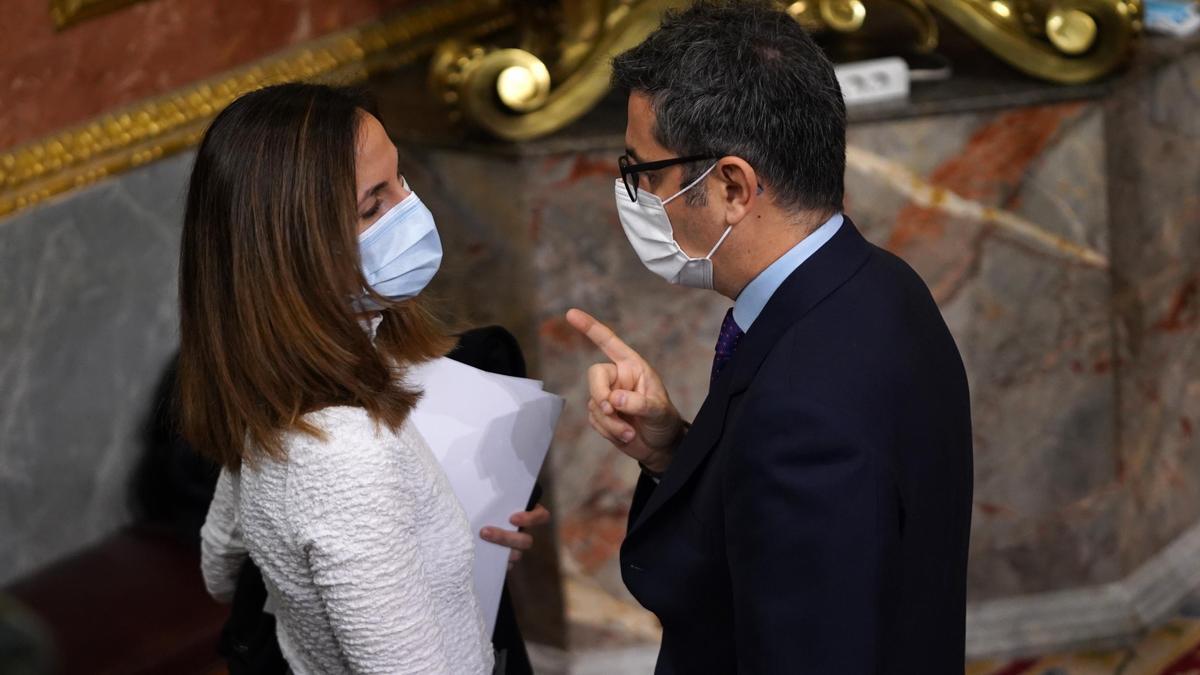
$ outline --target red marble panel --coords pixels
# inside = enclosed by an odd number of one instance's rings
[[[1031,164],[1039,159],[1065,123],[1075,121],[1084,109],[1083,104],[1072,104],[1018,109],[1005,112],[988,121],[975,130],[960,151],[952,155],[933,170],[927,179],[936,187],[970,199],[1014,209],[1020,196],[1009,198],[1019,187]],[[939,304],[950,301],[975,269],[985,236],[978,228],[946,228],[949,218],[942,209],[909,204],[898,213],[894,229],[883,245],[924,271],[933,271],[926,280]]]
[[[0,26],[0,149],[8,148],[91,118],[103,112],[207,78],[282,49],[370,19],[396,8],[416,4],[417,0],[253,0],[149,0],[56,32],[49,11],[49,0],[15,0],[6,4]]]

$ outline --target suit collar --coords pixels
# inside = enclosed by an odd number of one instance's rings
[[[837,233],[820,249],[794,271],[772,296],[755,322],[739,344],[738,351],[728,365],[732,381],[731,395],[744,390],[752,380],[762,362],[784,332],[803,317],[815,306],[856,273],[866,259],[870,246],[847,217]]]
[[[866,261],[872,247],[847,217],[836,235],[792,273],[773,295],[751,328],[742,339],[734,356],[714,383],[691,428],[676,452],[673,461],[627,534],[627,539],[684,485],[721,437],[730,400],[749,386],[762,363],[786,331],[854,275]]]

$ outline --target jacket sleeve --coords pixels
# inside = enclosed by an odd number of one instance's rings
[[[249,556],[243,541],[237,509],[239,484],[237,476],[223,469],[220,474],[205,520],[200,532],[201,544],[201,570],[208,593],[220,602],[232,602],[241,566]]]
[[[658,484],[646,471],[642,471],[635,488],[630,507],[627,527],[632,528]]]
[[[817,403],[796,398],[782,386],[777,391],[757,398],[739,425],[753,434],[730,455],[724,476],[726,551],[732,581],[738,672],[854,675],[874,673],[878,665],[878,610],[881,587],[881,542],[877,527],[877,471],[866,443],[843,418]]]

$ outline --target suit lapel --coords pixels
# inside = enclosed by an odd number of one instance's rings
[[[742,340],[734,356],[714,383],[691,428],[678,449],[672,463],[628,532],[627,540],[685,485],[722,436],[730,400],[749,386],[762,363],[783,334],[820,302],[853,276],[866,261],[872,248],[847,217],[836,235],[788,277],[771,298]]]

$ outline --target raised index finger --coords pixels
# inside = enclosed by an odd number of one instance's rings
[[[566,318],[569,324],[587,337],[609,358],[614,361],[634,359],[640,359],[637,353],[627,345],[608,327],[584,311],[577,309],[572,309],[567,312]]]

